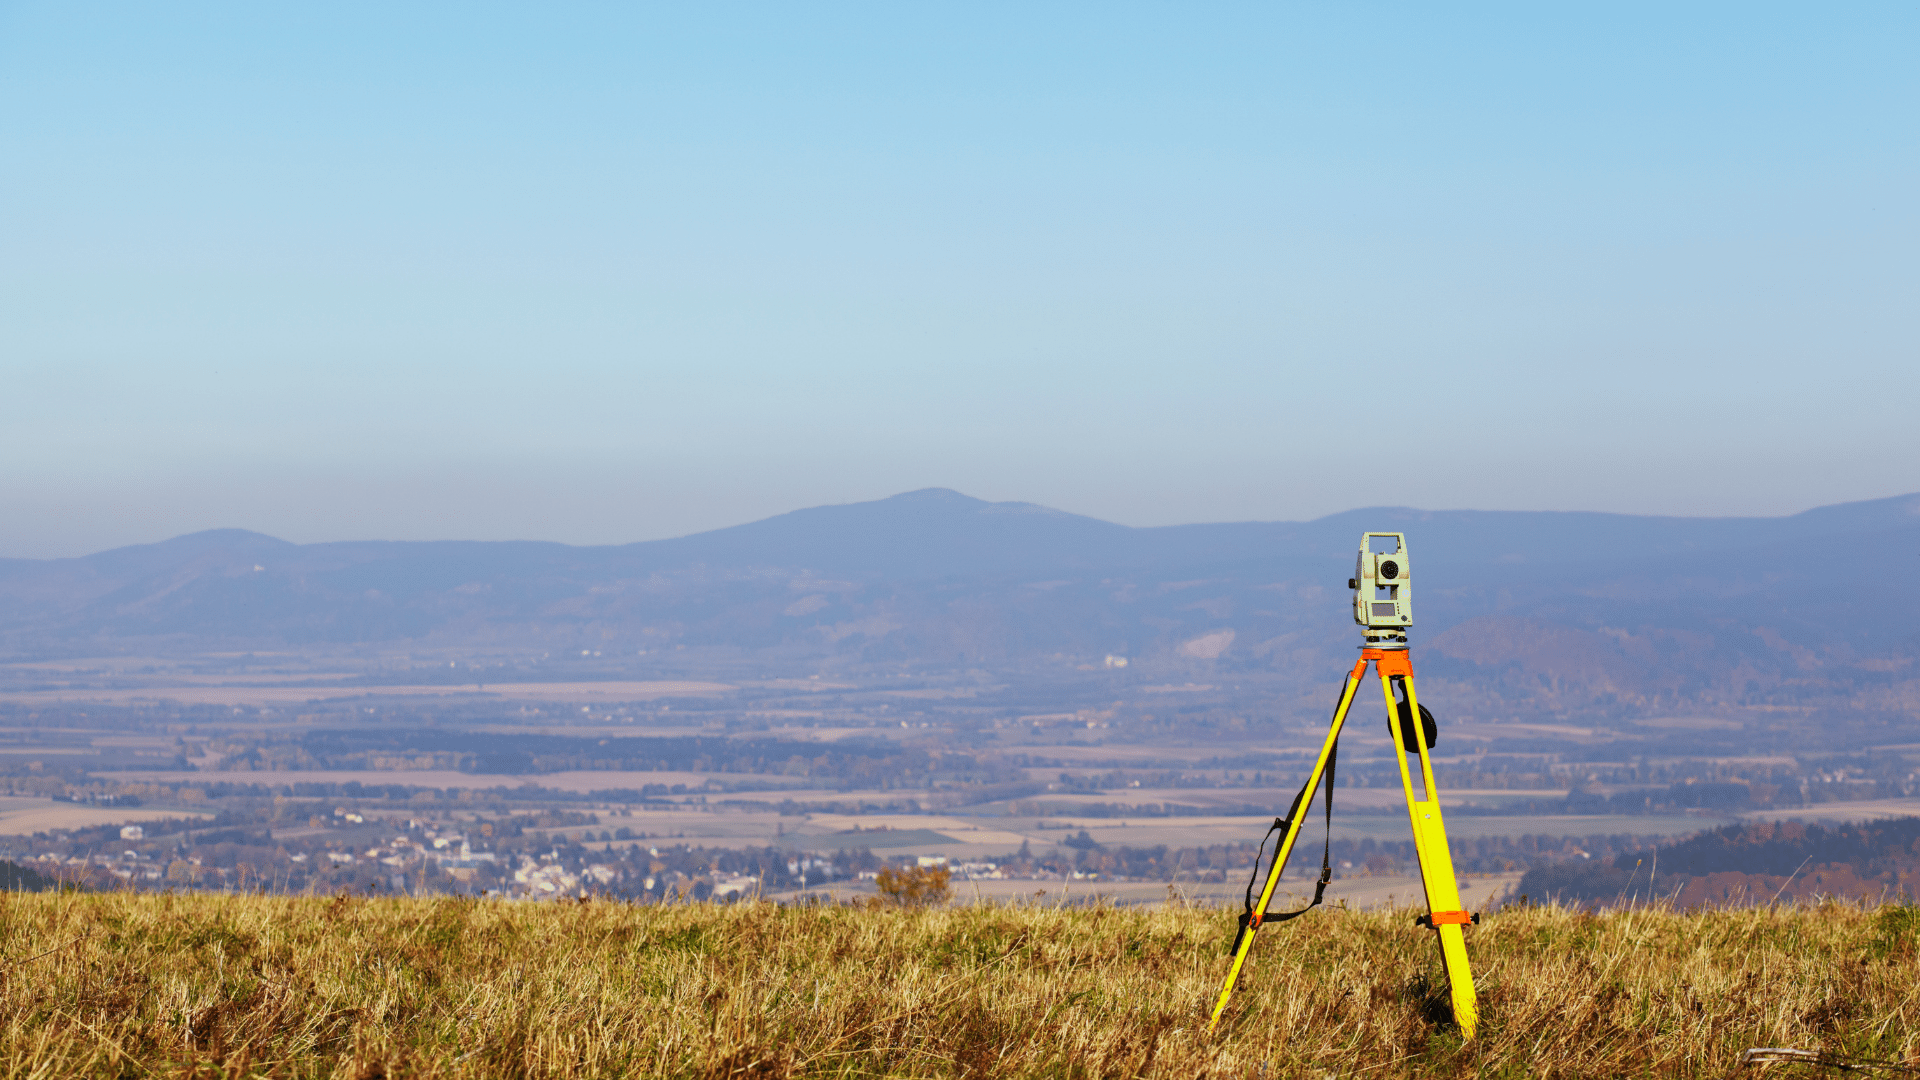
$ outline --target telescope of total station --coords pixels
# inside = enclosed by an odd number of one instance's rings
[[[1414,920],[1436,935],[1448,980],[1453,1016],[1464,1038],[1472,1038],[1477,1020],[1475,992],[1465,946],[1464,929],[1480,920],[1463,909],[1446,838],[1430,754],[1437,737],[1437,723],[1416,697],[1408,640],[1412,619],[1411,569],[1404,534],[1368,532],[1361,539],[1355,575],[1349,579],[1355,621],[1363,628],[1360,658],[1347,675],[1322,748],[1310,774],[1285,817],[1275,819],[1261,845],[1280,834],[1256,903],[1253,889],[1261,874],[1260,857],[1256,858],[1232,951],[1231,965],[1209,1021],[1209,1032],[1219,1025],[1261,925],[1287,921],[1318,906],[1331,879],[1330,848],[1331,811],[1339,736],[1370,663],[1380,678],[1391,739],[1395,747],[1429,911]],[[1317,790],[1324,780],[1328,840],[1312,902],[1292,912],[1267,910]]]

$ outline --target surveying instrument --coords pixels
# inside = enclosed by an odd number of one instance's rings
[[[1232,952],[1232,963],[1210,1019],[1209,1032],[1219,1023],[1251,949],[1256,932],[1264,923],[1285,922],[1318,906],[1331,879],[1330,836],[1337,744],[1349,710],[1371,663],[1380,678],[1422,876],[1428,910],[1414,921],[1436,933],[1450,986],[1452,1013],[1464,1038],[1472,1038],[1477,1020],[1475,994],[1464,942],[1464,927],[1480,920],[1463,909],[1450,856],[1430,756],[1438,731],[1431,713],[1417,702],[1407,636],[1411,621],[1410,567],[1404,533],[1365,533],[1361,539],[1355,576],[1349,580],[1355,621],[1364,629],[1360,658],[1347,675],[1322,748],[1310,774],[1285,817],[1275,819],[1260,847],[1277,832],[1280,836],[1256,904],[1252,891],[1261,871],[1257,854]],[[1312,902],[1293,912],[1272,912],[1268,907],[1323,777],[1328,839]]]

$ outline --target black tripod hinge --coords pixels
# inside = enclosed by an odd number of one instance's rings
[[[1233,942],[1228,951],[1229,956],[1238,954],[1242,940],[1252,932],[1252,926],[1250,913],[1244,912],[1239,916],[1239,927]]]

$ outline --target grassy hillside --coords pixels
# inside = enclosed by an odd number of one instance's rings
[[[1916,908],[1831,906],[1680,913],[1642,910],[1595,916],[1558,908],[1509,909],[1468,932],[1482,990],[1482,1036],[1466,1045],[1448,1028],[1430,937],[1404,912],[1325,911],[1263,933],[1224,1030],[1211,1040],[1200,1029],[1221,975],[1233,919],[1220,911],[954,908],[928,910],[683,906],[40,893],[0,895],[6,1076],[1123,1076],[1727,1076],[1746,1046],[1800,1046],[1885,1058],[1920,1058]]]

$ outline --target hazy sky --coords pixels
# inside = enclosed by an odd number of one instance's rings
[[[0,556],[66,555],[230,525],[296,539],[514,537],[609,543],[678,534],[798,508],[939,485],[1135,523],[1306,518],[1365,504],[1766,515],[1920,489],[1920,6],[1901,4],[734,5],[8,4],[0,16]]]

